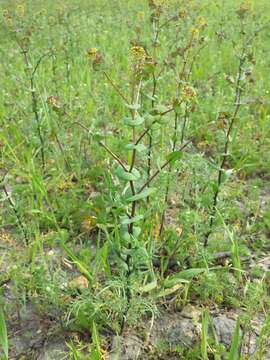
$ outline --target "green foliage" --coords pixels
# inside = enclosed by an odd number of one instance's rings
[[[0,343],[3,350],[5,359],[8,359],[8,354],[9,350],[8,341],[7,329],[6,326],[4,313],[2,307],[0,307]]]
[[[181,5],[178,0],[122,1],[93,0],[90,7],[87,0],[18,2],[3,0],[1,4],[0,49],[3,61],[0,66],[2,85],[0,92],[0,181],[1,187],[0,218],[1,222],[0,281],[9,280],[17,305],[27,300],[32,301],[44,311],[55,307],[69,328],[92,334],[92,344],[69,341],[70,357],[76,359],[103,359],[103,330],[120,335],[130,326],[139,326],[142,318],[156,315],[159,306],[178,308],[191,301],[199,304],[244,309],[243,328],[249,330],[252,317],[260,310],[266,311],[269,307],[269,274],[258,264],[249,271],[246,258],[263,257],[269,249],[270,214],[268,202],[269,196],[270,156],[269,87],[269,1],[186,1]],[[210,314],[205,310],[202,317],[202,340],[192,349],[179,346],[174,353],[187,359],[221,357],[227,352],[209,334],[212,327]],[[237,359],[240,340],[240,326],[238,321],[228,359]],[[8,347],[3,311],[0,315],[0,339],[6,358]],[[262,331],[258,357],[265,352],[268,321]],[[71,288],[70,283],[80,277],[88,286]],[[3,240],[6,233],[12,233],[12,239]],[[171,351],[165,347],[160,358]],[[216,255],[228,252],[224,260]]]
[[[241,339],[240,332],[240,323],[239,318],[236,323],[236,325],[232,338],[232,342],[230,350],[228,357],[228,360],[237,360],[240,358],[239,351]]]

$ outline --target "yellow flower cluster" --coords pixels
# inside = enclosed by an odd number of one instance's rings
[[[57,106],[58,108],[58,98],[55,96],[49,96],[47,99],[47,101],[48,105],[53,106]]]
[[[193,87],[189,85],[185,85],[183,89],[183,100],[188,101],[189,101],[196,97],[197,96],[197,92],[196,91]]]
[[[243,18],[246,14],[247,16],[247,13],[251,11],[251,3],[248,1],[244,1],[246,2],[243,2],[240,6],[239,10],[237,12],[240,18]]]
[[[6,18],[10,16],[9,13],[10,12],[6,9],[3,9],[2,14],[4,18]]]
[[[183,18],[187,17],[188,14],[186,10],[185,9],[181,9],[178,13],[178,16],[181,18]]]
[[[87,50],[87,55],[91,63],[94,70],[98,70],[104,61],[103,55],[100,52],[97,48],[93,47]]]
[[[4,18],[4,20],[7,26],[10,28],[13,26],[13,21],[12,17],[7,9],[4,9],[2,13],[2,14]]]
[[[62,180],[58,185],[58,190],[63,191],[65,191],[70,189],[71,185],[69,182]]]
[[[198,27],[203,28],[208,25],[207,24],[207,23],[204,17],[202,16],[198,16],[196,19],[196,23]]]
[[[170,0],[149,0],[149,5],[151,8],[155,8],[165,6],[169,4]]]
[[[95,227],[97,223],[96,217],[94,216],[88,215],[83,221],[81,226],[84,231],[90,231],[95,228]]]
[[[23,17],[25,13],[25,8],[23,4],[21,4],[17,6],[16,9],[16,15],[19,17]]]
[[[87,54],[89,57],[93,57],[96,56],[98,52],[97,48],[93,47],[94,48],[90,48],[87,50]]]
[[[190,28],[190,32],[194,37],[198,36],[199,32],[199,29],[195,27],[192,27]]]
[[[136,63],[144,63],[146,59],[146,53],[143,47],[139,46],[133,46],[130,50],[130,56],[133,62]]]
[[[137,14],[137,19],[140,21],[144,19],[145,15],[146,14],[142,11],[139,11]]]

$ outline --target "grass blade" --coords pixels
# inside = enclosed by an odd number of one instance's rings
[[[208,354],[207,350],[208,344],[207,340],[208,336],[209,317],[209,313],[207,309],[206,308],[203,312],[202,317],[202,326],[201,345],[201,351],[202,359],[204,360],[208,360]]]
[[[238,318],[237,321],[236,325],[232,339],[232,342],[229,354],[228,360],[239,360],[240,358],[238,351],[239,351],[240,339],[241,341],[240,334],[240,322]]]
[[[7,360],[8,358],[8,338],[6,324],[4,314],[4,312],[1,306],[0,308],[0,343],[3,349],[4,355]]]

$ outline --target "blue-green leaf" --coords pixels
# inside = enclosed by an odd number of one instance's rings
[[[130,144],[125,145],[125,149],[130,150],[134,150],[135,148],[138,152],[142,152],[147,150],[146,146],[143,144],[138,144],[136,145],[132,143],[128,143]]]
[[[132,202],[140,200],[146,198],[152,194],[156,191],[156,188],[150,187],[152,188],[147,188],[141,192],[135,195],[128,198],[127,200],[128,202]]]
[[[116,169],[115,173],[119,179],[127,181],[138,181],[136,180],[140,179],[140,174],[138,170],[134,168],[131,172],[126,171],[119,165]]]
[[[129,104],[125,103],[125,106],[129,109],[133,110],[137,110],[142,106],[139,104]]]
[[[138,126],[142,124],[143,124],[144,120],[144,118],[139,115],[138,115],[133,119],[132,117],[128,117],[124,118],[124,124],[130,126]]]
[[[179,159],[183,156],[183,152],[181,151],[174,151],[172,152],[166,156],[166,159],[169,161],[173,162]]]
[[[136,216],[132,218],[131,218],[127,216],[125,216],[121,217],[121,223],[122,225],[126,225],[137,222],[143,219],[145,217],[142,215],[138,215]]]

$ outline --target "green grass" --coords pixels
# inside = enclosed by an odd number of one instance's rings
[[[189,302],[235,309],[244,309],[247,316],[240,325],[246,326],[256,312],[269,310],[269,272],[259,273],[260,287],[245,269],[242,259],[253,253],[260,258],[269,248],[270,209],[269,204],[270,155],[269,86],[269,2],[264,0],[242,3],[238,1],[161,1],[82,0],[63,2],[59,1],[33,2],[2,1],[1,35],[0,144],[1,205],[0,210],[1,236],[8,253],[0,247],[0,282],[10,279],[17,298],[16,307],[26,299],[34,302],[44,313],[54,308],[67,328],[91,334],[93,342],[88,350],[93,359],[101,359],[108,338],[104,334],[122,334],[126,328],[140,325],[143,318],[157,315],[160,307],[175,295],[181,307]],[[208,359],[208,314],[206,309],[201,358]],[[228,250],[232,255],[221,265],[215,261],[215,253]],[[74,359],[83,359],[81,345],[69,344]],[[239,339],[237,331],[229,356],[235,360]],[[62,265],[63,256],[70,261],[69,267]],[[257,308],[252,297],[261,301]],[[8,266],[1,265],[8,256]],[[260,350],[262,355],[264,343],[262,338]]]

